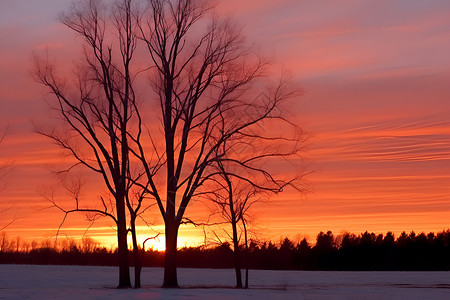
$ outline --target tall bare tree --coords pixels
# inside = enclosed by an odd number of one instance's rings
[[[221,160],[247,174],[242,179],[257,184],[263,177],[265,189],[276,189],[285,183],[272,176],[269,169],[260,167],[260,163],[270,158],[283,157],[284,153],[258,151],[244,155],[227,156],[228,147],[224,147],[226,142],[235,147],[265,148],[280,140],[291,140],[296,145],[288,152],[294,154],[300,150],[298,136],[286,137],[277,129],[263,131],[257,130],[266,122],[269,127],[290,123],[279,115],[279,107],[283,101],[293,96],[293,92],[287,85],[287,81],[283,78],[265,93],[266,97],[258,97],[254,90],[262,89],[261,80],[266,74],[267,66],[261,58],[249,49],[239,29],[228,19],[220,19],[215,15],[210,2],[199,0],[149,0],[149,10],[140,24],[141,33],[155,68],[150,79],[159,108],[156,116],[161,120],[161,130],[151,131],[152,141],[164,141],[161,149],[155,146],[150,150],[144,146],[144,138],[137,136],[135,140],[139,150],[133,153],[142,162],[148,192],[156,201],[165,224],[165,250],[164,287],[177,287],[176,257],[178,229],[183,222],[186,209],[194,199],[210,192],[206,186],[219,172],[213,165]],[[162,153],[164,164],[157,168],[150,169],[149,153]],[[155,115],[141,113],[141,119],[155,119]],[[158,132],[162,132],[162,136],[157,136]]]
[[[269,89],[265,89],[265,97],[257,97],[264,88],[263,80],[267,75],[268,65],[249,48],[239,29],[229,19],[216,17],[210,1],[196,0],[147,0],[148,8],[132,12],[133,3],[140,4],[140,0],[122,0],[115,5],[112,22],[101,13],[106,11],[100,1],[88,0],[81,6],[75,6],[72,12],[62,17],[64,23],[84,39],[84,62],[77,69],[76,93],[71,93],[57,76],[53,65],[42,59],[35,59],[36,79],[48,87],[57,99],[57,109],[70,130],[62,133],[55,131],[41,131],[76,158],[78,164],[100,175],[114,199],[115,213],[102,199],[97,213],[107,215],[114,219],[117,225],[120,268],[119,287],[129,287],[126,239],[126,210],[131,189],[137,187],[140,201],[147,197],[155,200],[164,222],[166,245],[163,287],[178,287],[176,260],[178,230],[184,219],[187,207],[196,199],[209,194],[219,173],[216,166],[219,161],[239,170],[241,180],[254,183],[255,187],[270,190],[279,188],[287,183],[273,176],[270,168],[263,167],[265,162],[290,154],[295,155],[301,149],[298,131],[289,136],[275,127],[293,124],[279,114],[280,105],[296,93],[288,87],[286,78],[282,78]],[[138,40],[137,31],[148,52],[152,69],[149,77],[153,93],[146,94],[146,105],[137,108],[132,62]],[[267,150],[283,139],[294,143],[290,149]],[[132,164],[136,160],[140,162],[142,171],[134,174]],[[160,128],[156,128],[155,120],[161,120]],[[133,211],[129,209],[129,213],[134,221]],[[144,128],[151,128],[146,136]],[[229,151],[233,148],[241,151]]]
[[[40,133],[50,138],[75,159],[76,163],[68,168],[67,172],[78,166],[84,167],[100,176],[114,199],[112,207],[102,197],[98,209],[80,207],[77,201],[77,208],[68,212],[77,211],[92,212],[108,216],[116,222],[119,260],[119,288],[131,287],[128,259],[126,211],[129,204],[129,193],[133,186],[130,169],[128,136],[133,130],[133,118],[136,114],[136,100],[133,84],[134,77],[132,61],[137,45],[136,24],[131,12],[132,8],[132,0],[122,0],[114,3],[111,10],[100,1],[94,0],[88,0],[80,2],[74,2],[71,12],[61,15],[61,22],[82,38],[84,58],[76,67],[76,76],[67,82],[58,77],[54,66],[46,59],[35,57],[34,75],[37,81],[48,87],[56,100],[55,108],[67,126],[65,130],[39,130]]]

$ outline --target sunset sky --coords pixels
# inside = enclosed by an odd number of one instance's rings
[[[303,93],[287,111],[312,136],[303,155],[308,171],[315,171],[305,179],[309,192],[303,196],[289,190],[271,199],[269,203],[255,207],[253,228],[261,238],[277,241],[285,235],[295,239],[306,236],[313,242],[317,232],[331,230],[335,233],[373,231],[379,233],[408,231],[427,232],[450,228],[450,0],[389,0],[384,1],[334,0],[301,1],[289,0],[258,0],[243,1],[231,0],[218,4],[219,13],[231,14],[244,29],[245,35],[261,52],[272,58],[275,68],[289,70]],[[33,124],[45,121],[50,115],[45,90],[32,80],[30,73],[32,52],[48,49],[49,55],[67,66],[79,55],[73,33],[56,21],[58,14],[70,7],[70,0],[1,0],[0,8],[0,128],[9,127],[7,135],[0,146],[0,160],[10,164],[0,196],[0,211],[13,206],[0,215],[0,228],[11,220],[16,219],[6,230],[9,237],[21,236],[25,240],[53,238],[63,216],[41,196],[58,184],[50,171],[66,159],[51,141],[33,132]],[[86,234],[109,245],[113,245],[114,231],[108,221],[98,221]],[[63,236],[79,238],[89,224],[82,215],[70,217],[62,231]],[[179,246],[203,242],[202,230],[187,227],[181,231]],[[142,231],[142,237],[152,236],[164,229],[156,212],[148,217],[154,229]],[[201,207],[194,207],[186,213],[196,216],[202,213]]]

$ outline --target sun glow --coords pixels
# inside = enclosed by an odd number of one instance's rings
[[[147,228],[147,232],[138,233],[137,242],[140,248],[145,248],[146,250],[165,251],[165,246],[164,226],[155,226],[154,229],[158,228],[160,233],[149,233]],[[190,247],[197,247],[204,244],[204,237],[202,232],[193,228],[188,228],[191,226],[186,226],[181,228],[180,229],[180,233],[178,237],[177,248]],[[85,235],[93,239],[100,244],[101,247],[105,247],[109,249],[115,249],[117,246],[117,236],[113,233],[108,235],[100,234],[89,234]],[[133,243],[131,234],[128,234],[128,247],[131,251],[133,248]],[[138,226],[138,230],[143,226]],[[82,236],[78,239],[81,240]]]

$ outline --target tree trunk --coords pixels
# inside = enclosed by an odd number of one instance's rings
[[[118,245],[119,267],[119,283],[118,288],[131,288],[131,284],[128,259],[128,254],[126,234],[126,227],[124,231],[122,228],[118,228]]]
[[[244,288],[247,289],[248,289],[248,283],[249,269],[247,265],[245,273],[246,275],[245,280],[245,284]]]
[[[127,243],[127,233],[125,213],[125,208],[124,199],[123,195],[119,195],[116,199],[117,219],[117,225],[118,247],[119,269],[119,283],[118,288],[131,288],[131,284],[129,268],[128,246]]]
[[[235,220],[234,219],[236,218],[233,218],[232,223],[233,236],[233,240],[234,252],[233,250],[234,256],[234,260],[236,276],[236,288],[241,288],[243,287],[242,282],[241,265],[240,258],[239,243],[237,235],[237,225]]]
[[[248,289],[248,285],[249,267],[249,260],[248,239],[247,232],[246,223],[244,218],[242,218],[243,227],[244,229],[245,247],[245,284],[244,288],[247,289]]]
[[[134,266],[135,281],[134,288],[140,288],[141,286],[141,277],[142,261],[144,253],[143,251],[142,255],[142,259],[140,253],[140,251],[137,241],[136,230],[134,220],[132,221],[131,228],[133,246]]]
[[[165,242],[166,246],[165,253],[164,276],[163,288],[178,288],[177,273],[177,265],[176,261],[177,249],[177,240],[178,230],[179,224],[172,220],[166,220],[165,229]]]

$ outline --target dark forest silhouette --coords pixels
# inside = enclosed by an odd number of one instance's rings
[[[349,233],[335,237],[331,231],[325,232],[320,232],[317,236],[315,245],[309,244],[306,239],[296,243],[287,238],[277,243],[267,242],[259,243],[251,241],[249,245],[248,261],[244,262],[252,269],[289,270],[325,270],[370,271],[450,271],[450,230],[445,230],[436,234],[432,233],[403,233],[396,238],[390,231],[385,235],[366,232],[358,235]],[[117,250],[108,250],[91,239],[85,240],[81,243],[72,242],[62,247],[54,248],[48,242],[38,246],[21,246],[17,243],[18,239],[9,241],[4,235],[0,244],[0,264],[50,264],[73,265],[100,265],[113,266],[117,265]],[[187,247],[179,249],[179,267],[194,268],[234,268],[234,258],[231,244],[226,243],[213,248],[197,247]],[[143,258],[143,267],[164,267],[164,252],[149,249],[145,251]],[[133,256],[129,254],[129,263],[133,265]]]

